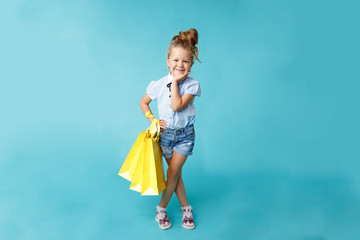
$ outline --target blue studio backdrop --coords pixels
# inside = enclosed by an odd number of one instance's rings
[[[360,220],[359,87],[359,4],[355,1],[272,1],[265,0],[245,1],[183,1],[49,0],[16,0],[0,2],[0,239],[53,239],[246,239],[355,240],[360,234],[357,226]],[[190,28],[199,30],[199,59],[203,62],[194,64],[191,75],[200,82],[203,96],[195,98],[196,114],[196,141],[193,156],[189,157],[183,168],[183,176],[189,201],[194,209],[196,229],[190,232],[181,227],[180,205],[174,195],[168,207],[168,214],[174,225],[170,230],[161,231],[154,219],[156,206],[161,197],[142,197],[136,192],[129,190],[129,182],[116,175],[139,133],[150,125],[140,110],[139,103],[149,82],[167,75],[166,53],[171,37]],[[151,103],[152,110],[157,114],[156,103]]]

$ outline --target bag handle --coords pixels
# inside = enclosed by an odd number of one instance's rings
[[[156,131],[157,129],[155,136],[155,141],[158,141],[159,140],[160,130],[161,130],[160,125],[160,120],[157,120],[156,125],[155,123],[156,127]]]
[[[152,122],[152,123],[146,130],[156,141],[159,140],[160,128],[160,120],[156,119],[155,118]]]

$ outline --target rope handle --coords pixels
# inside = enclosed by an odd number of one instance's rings
[[[159,140],[160,130],[160,120],[157,119],[149,112],[148,111],[145,115],[145,116],[154,117],[152,123],[146,130],[156,141]]]

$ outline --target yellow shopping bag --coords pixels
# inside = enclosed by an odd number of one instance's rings
[[[131,181],[130,189],[140,192],[143,195],[159,195],[166,187],[162,163],[162,157],[159,142],[160,125],[159,120],[155,119],[150,127],[145,131],[140,134],[123,165],[119,173],[119,175]]]
[[[123,164],[118,174],[119,175],[130,181],[132,181],[134,171],[139,159],[143,157],[143,152],[142,152],[145,139],[146,132],[141,132],[138,137],[130,151]]]
[[[145,138],[144,160],[143,163],[143,173],[141,181],[141,195],[159,195],[166,187],[164,178],[164,174],[162,164],[162,156],[158,139],[157,139],[151,138]]]
[[[139,157],[139,161],[137,161],[133,175],[132,181],[130,187],[130,189],[141,193],[141,184],[144,170],[143,169],[144,161],[145,153],[144,155],[145,147],[146,136],[150,137],[149,136],[147,132],[144,132],[145,134],[144,142],[141,151],[141,156]]]

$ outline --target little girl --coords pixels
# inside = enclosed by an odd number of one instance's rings
[[[141,110],[151,123],[154,119],[148,104],[153,100],[158,100],[158,109],[161,129],[160,136],[160,145],[162,153],[168,164],[166,188],[163,192],[159,205],[157,209],[155,218],[161,229],[167,229],[171,227],[171,223],[168,217],[166,208],[174,192],[175,192],[181,205],[182,217],[182,226],[187,229],[194,229],[195,226],[192,214],[192,208],[188,203],[182,178],[182,168],[188,156],[192,154],[195,138],[194,124],[195,118],[194,97],[202,95],[199,83],[194,79],[188,76],[195,60],[199,61],[198,56],[198,50],[196,46],[198,39],[198,31],[190,28],[187,32],[181,32],[172,38],[167,53],[167,65],[170,71],[168,75],[157,81],[153,81],[147,86],[146,93],[141,99],[140,104]]]

